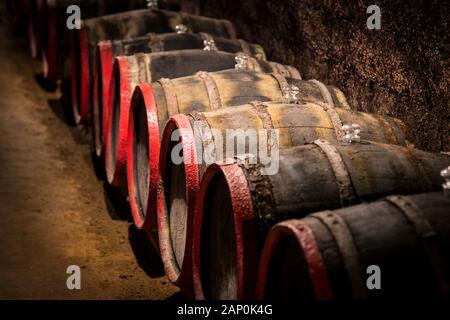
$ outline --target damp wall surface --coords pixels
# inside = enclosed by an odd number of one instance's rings
[[[408,125],[418,148],[431,151],[450,151],[450,137],[449,74],[450,58],[449,39],[450,1],[372,1],[266,0],[183,0],[182,5],[185,11],[229,19],[235,24],[242,38],[263,45],[271,60],[297,66],[305,79],[318,79],[341,88],[347,96],[352,109],[397,117]],[[366,22],[370,15],[365,11],[373,3],[381,8],[381,30],[368,30]]]

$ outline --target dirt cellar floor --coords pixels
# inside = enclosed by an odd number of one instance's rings
[[[39,64],[31,59],[27,49],[26,40],[13,37],[2,5],[0,16],[0,147],[0,299],[183,299],[177,288],[172,286],[164,275],[160,261],[145,236],[132,226],[126,204],[116,191],[107,190],[101,180],[97,178],[92,162],[89,135],[83,128],[70,127],[65,123],[63,108],[58,99],[58,93],[48,93],[38,85],[35,76],[39,71]],[[81,290],[68,290],[66,284],[67,276],[66,270],[69,265],[78,265],[81,269]]]

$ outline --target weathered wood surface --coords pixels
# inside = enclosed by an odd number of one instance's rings
[[[238,53],[236,52],[243,52],[249,56],[259,60],[266,60],[265,51],[258,45],[248,43],[240,39],[239,40],[214,37],[204,33],[197,34],[189,33],[180,34],[174,33],[168,33],[166,34],[150,34],[140,37],[125,40],[103,41],[98,44],[95,56],[94,91],[93,96],[93,118],[94,136],[96,155],[103,156],[103,118],[102,116],[103,110],[108,103],[113,61],[116,56],[123,55],[132,55],[138,53],[149,53],[190,49],[203,49],[205,40],[213,39],[219,51]]]
[[[304,217],[309,213],[348,206],[365,201],[372,201],[391,194],[411,194],[441,189],[440,170],[450,164],[450,157],[446,155],[429,153],[415,149],[372,142],[361,144],[331,144],[319,140],[312,144],[296,147],[280,151],[279,172],[273,175],[262,175],[260,165],[213,165],[209,167],[204,176],[198,199],[198,204],[195,219],[193,253],[195,290],[198,298],[215,298],[214,292],[219,295],[223,280],[219,278],[223,272],[221,259],[214,254],[207,254],[214,251],[213,237],[225,237],[231,230],[222,230],[223,235],[212,235],[209,230],[213,227],[202,222],[202,218],[215,215],[224,204],[210,202],[216,193],[230,193],[233,210],[228,213],[234,216],[235,226],[235,234],[240,250],[229,246],[229,254],[223,257],[236,255],[238,263],[235,269],[239,281],[234,285],[235,291],[227,298],[238,298],[253,297],[255,288],[255,276],[258,258],[264,239],[270,227],[276,223],[287,219]],[[208,287],[203,289],[202,280],[207,272],[216,274],[207,277],[218,280],[214,282],[207,281]],[[228,186],[225,190],[216,187],[221,179],[226,179]],[[211,266],[202,274],[201,265]],[[203,249],[209,246],[213,248]]]
[[[186,114],[196,111],[207,111],[222,107],[241,105],[254,101],[268,102],[266,101],[282,102],[285,86],[291,84],[299,88],[298,101],[318,103],[323,106],[330,106],[324,95],[331,95],[333,107],[350,109],[343,94],[339,89],[316,82],[301,80],[295,71],[278,65],[273,74],[248,70],[227,70],[211,73],[202,73],[192,76],[170,80],[171,92],[173,104],[169,105],[162,82],[154,82],[152,86],[158,109],[158,118],[162,129],[170,117],[177,114]],[[208,86],[213,88],[208,91]]]
[[[312,142],[317,139],[324,139],[336,143],[342,140],[343,134],[341,128],[343,123],[357,123],[361,126],[363,139],[387,143],[405,143],[405,135],[392,136],[393,132],[400,132],[399,127],[391,128],[386,123],[396,124],[395,119],[346,110],[339,107],[332,111],[314,103],[291,104],[253,103],[248,105],[225,108],[207,112],[195,112],[187,116],[179,115],[172,118],[164,131],[161,143],[160,176],[164,184],[158,196],[158,206],[151,201],[149,205],[158,207],[158,230],[161,253],[165,268],[178,276],[168,276],[170,280],[185,276],[180,273],[192,274],[191,254],[195,205],[188,205],[188,197],[196,197],[200,182],[188,178],[191,170],[201,178],[208,164],[245,153],[258,154],[258,147],[269,146],[263,152],[264,156],[275,156],[275,149],[280,150]],[[182,152],[184,159],[195,159],[192,165],[174,164],[171,158],[172,153],[177,154],[178,143],[182,146]],[[227,151],[230,130],[238,130],[237,141],[242,144],[244,150],[238,150],[233,141],[233,149]],[[148,181],[149,175],[135,175],[135,182],[141,180]],[[179,132],[179,139],[174,139],[175,130]],[[192,144],[186,143],[186,141],[196,141]],[[277,138],[275,132],[270,130],[278,130]],[[188,262],[184,263],[185,258]]]
[[[171,87],[171,78],[176,78],[197,73],[200,77],[204,75],[203,71],[216,71],[234,68],[235,64],[235,54],[217,51],[193,50],[183,50],[144,54],[140,53],[132,56],[116,58],[116,65],[113,72],[111,87],[111,98],[109,103],[111,110],[104,108],[104,117],[106,125],[105,130],[105,156],[106,170],[108,181],[115,185],[124,185],[126,181],[125,170],[129,111],[133,89],[142,82],[150,83],[158,79],[161,86],[170,97],[174,91]],[[252,58],[253,66],[257,71],[266,70],[272,73],[276,68],[290,74],[299,74],[295,68]]]
[[[128,154],[129,160],[127,162],[128,188],[130,195],[130,203],[135,223],[139,228],[145,225],[156,229],[156,206],[147,206],[147,198],[144,203],[134,195],[139,185],[148,185],[147,181],[153,181],[158,176],[159,142],[164,126],[170,116],[180,113],[186,113],[196,110],[211,110],[211,104],[205,84],[205,79],[214,77],[215,81],[223,83],[217,88],[224,105],[228,103],[247,103],[253,100],[282,100],[280,80],[284,83],[281,73],[276,76],[248,70],[237,70],[233,69],[214,73],[203,73],[193,76],[155,82],[151,85],[143,83],[136,87],[131,104],[131,118],[128,138],[135,142],[133,148]],[[295,82],[302,88],[301,99],[323,102],[324,98],[320,96],[320,91],[317,87],[317,83],[307,82]],[[154,169],[149,172],[148,168],[137,166],[134,159],[136,154],[149,154],[154,156],[150,164]],[[144,190],[144,194],[150,194],[151,202],[156,204],[156,185],[151,185],[149,193]],[[141,114],[146,114],[148,120],[147,127],[139,126]],[[105,107],[103,115],[103,123],[107,123],[110,116],[109,112]],[[338,94],[339,98],[337,104],[348,107],[342,94]],[[297,72],[291,67],[284,69],[295,77]],[[168,83],[172,90],[170,95],[166,96],[167,90],[163,90],[163,84],[167,89]],[[168,106],[176,101],[176,106],[168,111]],[[104,131],[105,145],[109,131]],[[239,99],[231,100],[233,94],[240,97]],[[291,82],[301,80],[285,79]],[[334,92],[339,89],[329,87]],[[277,70],[281,70],[283,66],[278,66]]]
[[[152,33],[142,36],[130,39],[112,40],[111,44],[114,55],[131,55],[139,52],[146,53],[165,51],[170,51],[188,49],[203,49],[205,45],[204,40],[213,40],[219,51],[238,53],[236,52],[242,52],[259,60],[266,60],[266,56],[264,50],[260,45],[249,43],[241,39],[231,39],[217,36],[213,36],[205,32],[196,33],[174,33],[158,34]]]
[[[164,10],[151,10],[145,9],[139,10],[131,11],[84,20],[80,30],[74,34],[72,43],[71,66],[73,105],[75,120],[89,123],[89,113],[92,102],[93,94],[93,80],[95,52],[98,42],[104,40],[127,39],[147,34],[150,32],[157,33],[175,32],[177,25],[182,24],[186,25],[191,32],[207,32],[213,35],[226,38],[235,39],[236,35],[234,27],[229,21],[197,16],[181,12],[176,12]]]
[[[37,2],[39,11],[36,12],[35,23],[32,35],[36,42],[31,44],[35,46],[36,53],[42,53],[43,72],[45,77],[50,80],[66,79],[69,75],[69,56],[70,40],[77,30],[69,30],[66,24],[69,16],[66,11],[70,5],[76,5],[81,9],[82,19],[88,19],[100,16],[133,10],[146,8],[147,4],[147,0],[135,0],[131,1],[113,0],[104,1],[92,0],[58,0],[46,1],[38,0]],[[161,2],[162,7],[169,2]],[[168,8],[177,9],[169,4]]]
[[[374,299],[425,298],[448,295],[450,272],[450,200],[441,192],[402,197],[394,196],[369,204],[364,204],[342,209],[317,213],[300,220],[288,220],[277,225],[272,229],[267,238],[262,255],[258,280],[258,298],[285,301],[300,301],[316,299]],[[381,290],[367,290],[366,280],[371,274],[366,273],[367,268],[372,265],[380,267]],[[351,233],[347,240],[342,239],[346,229]],[[329,229],[329,221],[336,226]]]

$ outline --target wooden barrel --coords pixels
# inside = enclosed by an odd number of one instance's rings
[[[186,13],[161,10],[150,10],[146,9],[142,10],[131,11],[92,19],[84,20],[80,30],[74,34],[72,46],[72,64],[71,68],[72,86],[72,97],[75,120],[78,123],[82,122],[89,125],[89,112],[93,97],[94,55],[98,42],[103,40],[126,39],[144,35],[150,32],[157,33],[164,33],[176,31],[176,25],[185,24],[190,32],[207,32],[213,35],[226,38],[235,39],[236,35],[234,27],[229,21],[210,18],[192,15]]]
[[[214,109],[215,103],[208,100],[208,92],[205,87],[206,83],[211,83],[211,77],[221,79],[221,85],[216,88],[223,102],[222,106],[247,103],[256,99],[261,100],[282,100],[281,90],[275,77],[284,83],[294,83],[301,88],[301,100],[320,102],[324,103],[325,99],[321,96],[319,87],[324,88],[330,92],[336,92],[336,106],[348,108],[344,95],[337,89],[333,87],[327,87],[318,81],[308,82],[290,78],[285,78],[279,73],[270,75],[250,70],[237,70],[233,69],[213,73],[201,72],[192,77],[161,80],[152,84],[143,83],[137,86],[131,101],[131,108],[129,121],[127,173],[128,191],[130,195],[130,204],[135,224],[139,228],[149,228],[156,229],[156,208],[148,207],[149,195],[156,202],[156,187],[155,182],[158,178],[160,134],[170,116],[182,113],[187,113],[197,110],[201,111]],[[298,71],[291,67],[268,63],[275,67],[277,71],[299,77]],[[258,65],[254,59],[249,67]],[[265,69],[270,70],[265,62]],[[108,122],[105,116],[103,122]],[[108,137],[108,131],[103,135]],[[240,97],[232,100],[233,96]],[[263,84],[267,81],[268,85]]]
[[[335,108],[350,109],[342,92],[337,88],[325,85],[316,80],[306,81],[284,77],[279,74],[268,74],[247,70],[236,70],[232,69],[213,73],[201,72],[194,76],[156,82],[151,85],[144,83],[137,86],[131,101],[131,109],[129,123],[127,173],[128,191],[130,195],[130,205],[135,224],[139,228],[151,228],[156,229],[156,207],[147,206],[148,202],[156,203],[156,183],[158,175],[160,144],[159,138],[166,123],[171,116],[178,114],[187,114],[194,111],[207,111],[227,106],[241,105],[253,101],[275,101],[282,102],[284,93],[283,88],[289,84],[297,86],[299,90],[298,99],[303,102],[312,102],[320,105],[324,108]],[[401,122],[391,118],[385,118],[386,121],[395,121],[385,126],[395,128],[392,137],[401,137],[407,135],[406,130]],[[145,163],[150,156],[150,167]],[[277,68],[279,72],[283,71],[280,64]],[[141,122],[148,120],[146,126]],[[293,74],[292,69],[286,70]],[[105,138],[109,132],[104,132]],[[108,122],[105,117],[104,123]]]
[[[341,109],[326,109],[314,103],[294,104],[259,103],[255,102],[248,105],[227,108],[206,112],[196,112],[189,115],[177,115],[172,117],[166,125],[161,139],[160,166],[159,175],[163,184],[158,189],[158,205],[150,199],[149,206],[158,208],[158,232],[161,254],[169,280],[184,288],[192,286],[192,261],[191,257],[193,221],[199,182],[208,164],[228,158],[237,156],[237,152],[257,154],[257,147],[271,144],[271,148],[284,149],[321,139],[336,143],[343,140],[342,124],[356,123],[360,125],[364,139],[386,143],[405,144],[405,136],[392,136],[392,132],[400,132],[395,119]],[[174,164],[171,154],[183,154],[184,162]],[[235,136],[244,148],[238,152],[234,142]],[[278,130],[278,136],[272,143],[270,130]],[[226,151],[228,141],[233,141],[233,147]],[[226,136],[231,130],[238,130],[231,136]],[[147,180],[149,176],[138,176],[141,180]]]
[[[255,100],[264,101],[282,101],[283,92],[280,85],[276,79],[283,83],[295,84],[301,92],[298,97],[300,101],[317,103],[325,108],[340,108],[350,110],[345,97],[339,89],[316,81],[306,81],[248,70],[226,70],[220,72],[208,73],[203,72],[194,76],[156,82],[151,85],[144,83],[137,86],[132,98],[128,126],[127,178],[130,205],[135,225],[139,228],[147,228],[156,229],[156,207],[147,204],[157,202],[156,196],[160,151],[160,137],[169,117],[179,114],[186,114],[196,111],[207,111],[216,109],[222,106],[234,106],[244,104]],[[393,120],[397,123],[389,125],[393,128],[401,128],[393,135],[398,136],[406,136],[406,131],[401,122]],[[216,93],[209,95],[212,91],[205,88],[211,85],[212,79],[218,84]],[[335,98],[330,101],[327,97],[331,95]],[[220,96],[220,105],[215,97]],[[386,118],[388,122],[392,118]],[[109,135],[106,131],[105,137]]]
[[[160,83],[166,88],[166,92],[170,92],[170,81],[165,79],[176,78],[185,75],[191,75],[201,70],[214,71],[235,68],[235,54],[217,51],[193,50],[182,50],[145,54],[138,54],[127,57],[117,57],[112,77],[109,102],[110,110],[106,110],[108,117],[106,121],[105,154],[106,175],[109,183],[118,186],[126,184],[125,164],[126,164],[128,124],[132,90],[139,84],[143,82],[150,83],[161,78]],[[274,71],[273,65],[298,74],[295,68],[260,60],[252,59],[255,68],[259,71],[267,70],[269,73]]]
[[[324,211],[310,215],[303,219],[284,221],[274,226],[267,237],[261,256],[257,286],[257,298],[262,299],[288,301],[300,301],[320,299],[394,299],[431,298],[449,294],[450,264],[450,200],[441,192],[406,196],[392,196],[370,204],[363,204],[333,211]],[[369,290],[366,281],[373,271],[367,272],[368,268],[374,265],[379,268],[381,290]]]
[[[43,12],[36,12],[44,19],[36,19],[37,24],[34,29],[34,35],[39,42],[35,43],[37,51],[41,51],[43,75],[47,79],[53,81],[60,79],[64,79],[68,78],[70,65],[68,60],[70,53],[70,40],[77,30],[69,30],[67,26],[67,20],[69,16],[66,9],[73,4],[80,8],[82,20],[110,14],[126,11],[146,8],[147,4],[147,0],[134,0],[130,1],[116,0],[44,0],[42,4],[43,8]],[[163,1],[162,6],[165,6]]]
[[[102,118],[103,111],[104,106],[108,105],[109,91],[109,86],[112,73],[112,69],[114,58],[120,55],[127,56],[139,53],[144,53],[190,49],[204,49],[204,41],[214,40],[215,44],[219,51],[238,53],[236,52],[242,52],[259,60],[266,60],[265,52],[261,46],[254,44],[250,44],[243,40],[238,40],[214,37],[204,33],[197,34],[189,33],[180,34],[174,33],[168,33],[166,34],[151,34],[127,40],[103,41],[98,44],[95,56],[94,90],[93,105],[93,118],[95,149],[98,156],[103,155]]]
[[[198,195],[194,220],[193,241],[193,274],[195,294],[198,299],[236,299],[251,298],[255,297],[256,276],[259,258],[263,242],[271,226],[281,221],[293,218],[301,218],[310,213],[347,206],[366,201],[372,201],[391,194],[411,194],[439,190],[441,189],[440,169],[446,167],[450,162],[450,156],[430,153],[411,148],[373,142],[361,144],[331,144],[323,140],[317,140],[313,143],[280,151],[278,173],[271,175],[263,175],[265,167],[257,164],[225,162],[210,165],[204,175]]]

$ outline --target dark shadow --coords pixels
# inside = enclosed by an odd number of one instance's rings
[[[90,163],[92,163],[97,180],[102,181],[106,181],[106,176],[104,158],[100,157],[98,157],[94,151],[90,153]]]
[[[47,100],[49,106],[52,111],[58,118],[60,120],[64,123],[71,125],[69,126],[74,126],[74,123],[69,123],[69,121],[67,113],[67,109],[64,105],[61,99],[49,99],[51,100]]]
[[[66,103],[64,97],[59,99],[53,99],[47,100],[48,105],[50,109],[57,117],[61,121],[69,126],[69,131],[72,136],[73,140],[78,144],[83,145],[90,144],[92,139],[91,138],[91,133],[89,128],[84,126],[76,126],[73,119],[72,111],[70,108],[70,104]]]
[[[134,254],[139,265],[144,271],[148,275],[153,278],[164,276],[165,275],[163,264],[158,251],[150,238],[149,234],[147,232],[137,229],[134,224],[130,224],[129,229],[129,240]]]
[[[112,220],[118,220],[132,222],[132,218],[129,204],[127,200],[127,196],[126,191],[124,188],[115,187],[110,185],[105,181],[104,186],[104,197],[108,212]]]
[[[63,81],[60,87],[61,93],[61,97],[58,99],[49,99],[48,104],[57,117],[62,121],[68,125],[72,127],[76,126],[74,119],[72,110],[71,106],[71,102],[70,81]]]
[[[188,300],[188,298],[183,294],[184,293],[180,291],[178,292],[177,292],[165,299],[169,301],[180,302],[184,302]]]
[[[40,73],[34,75],[35,80],[39,86],[39,87],[48,92],[55,92],[58,88],[57,82],[45,79],[42,73]]]

